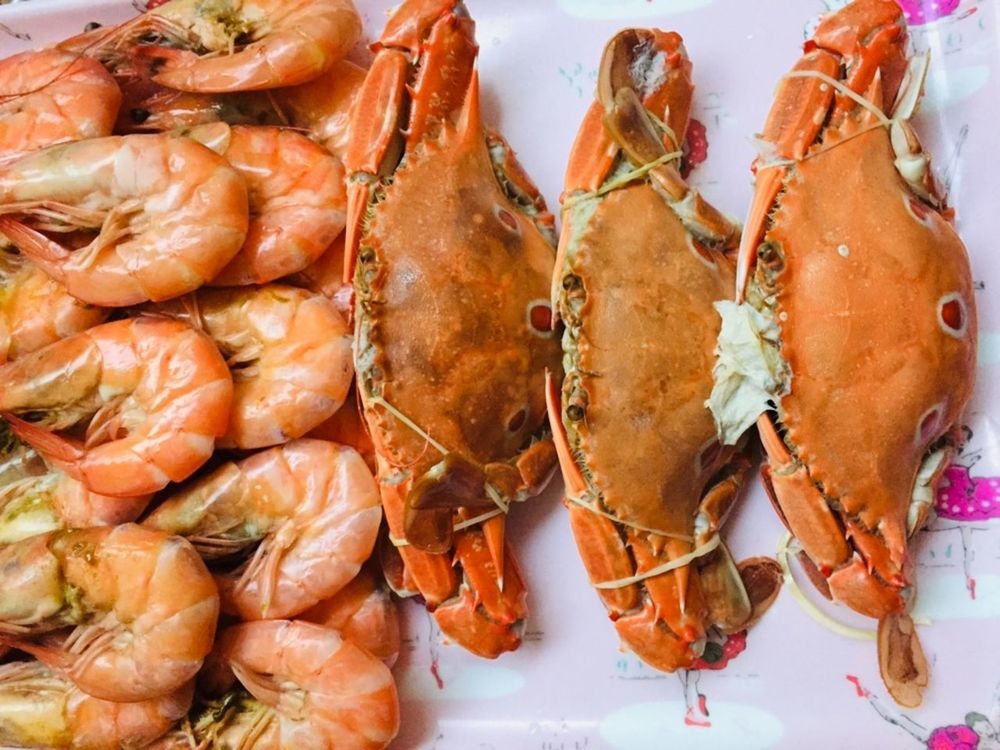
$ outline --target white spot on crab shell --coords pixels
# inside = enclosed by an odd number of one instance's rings
[[[952,292],[940,298],[937,305],[937,319],[939,326],[944,332],[953,337],[959,339],[964,337],[968,330],[968,311],[966,302],[959,292]],[[950,326],[943,318],[943,311],[946,305],[955,302],[958,304],[961,314],[961,324],[960,328],[956,329]]]
[[[787,321],[789,316],[788,315],[787,311],[780,311],[777,316],[779,321],[783,322]]]
[[[840,256],[845,258],[849,257],[850,253],[849,247],[846,244],[842,244],[837,247],[837,251]]]
[[[638,53],[630,67],[630,74],[633,80],[640,83],[640,93],[645,96],[662,86],[666,79],[666,68],[665,64],[666,56],[663,52],[656,52],[650,43],[643,43],[639,48]]]

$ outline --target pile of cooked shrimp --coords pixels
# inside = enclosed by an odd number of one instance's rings
[[[386,746],[399,728],[397,695],[389,667],[400,648],[396,614],[381,575],[366,563],[376,545],[382,520],[371,449],[357,412],[347,311],[351,288],[342,283],[346,192],[342,161],[351,106],[365,72],[342,59],[359,38],[362,23],[350,1],[212,3],[174,0],[116,27],[96,27],[53,47],[0,60],[0,645],[0,746],[53,748],[373,748]]]

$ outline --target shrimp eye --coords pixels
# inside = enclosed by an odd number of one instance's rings
[[[965,335],[967,328],[967,313],[964,299],[957,293],[951,293],[944,296],[938,301],[937,310],[939,324],[945,332],[956,338],[960,338]]]
[[[536,300],[528,303],[527,317],[529,326],[535,334],[546,338],[552,336],[552,309],[550,303],[546,300]]]
[[[152,114],[149,110],[138,108],[134,108],[129,111],[130,120],[137,124],[145,123]]]

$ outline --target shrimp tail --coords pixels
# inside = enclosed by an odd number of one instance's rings
[[[9,412],[1,412],[0,416],[7,421],[14,435],[37,451],[51,464],[77,481],[84,481],[79,465],[85,454],[83,449],[70,440],[64,438],[53,432],[25,420]]]
[[[50,239],[40,232],[24,224],[11,216],[0,216],[0,232],[4,235],[25,255],[49,274],[58,280],[63,281],[63,275],[59,264],[70,257],[70,252],[56,242]]]

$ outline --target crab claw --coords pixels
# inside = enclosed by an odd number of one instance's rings
[[[812,42],[818,47],[838,54],[845,60],[847,68],[846,85],[858,94],[864,92],[877,75],[881,78],[884,101],[893,102],[907,68],[906,48],[907,38],[902,10],[896,0],[857,0],[839,11],[828,16],[821,22],[814,33]],[[839,96],[833,126],[838,125],[837,118],[857,105],[847,97]]]
[[[921,705],[923,692],[929,683],[929,672],[928,665],[913,622],[909,614],[896,614],[881,618],[879,622],[877,637],[880,672],[884,682],[893,698],[901,705],[908,708],[917,708]]]
[[[613,138],[636,164],[649,163],[668,151],[678,150],[683,142],[688,124],[693,94],[690,63],[680,35],[655,29],[628,28],[618,33],[607,45],[599,69],[597,96],[606,113],[604,123]],[[668,132],[658,132],[651,123],[647,110],[667,125]]]

